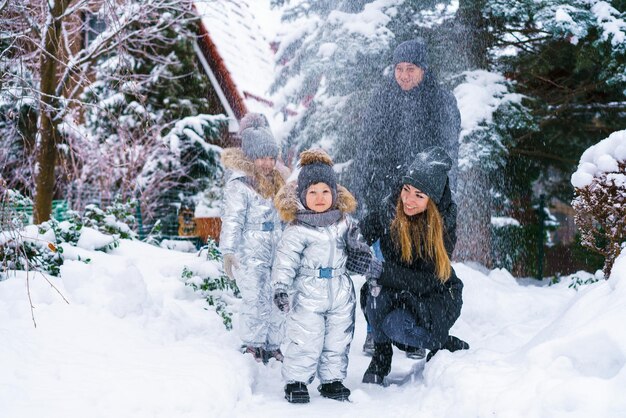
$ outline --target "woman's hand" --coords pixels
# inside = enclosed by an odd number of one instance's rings
[[[273,300],[275,304],[281,312],[286,313],[288,313],[290,309],[290,304],[288,295],[284,290],[280,289],[279,289],[275,292]]]
[[[378,297],[381,291],[382,287],[382,286],[378,284],[376,279],[368,279],[367,283],[368,283],[370,291],[370,294],[374,297]]]

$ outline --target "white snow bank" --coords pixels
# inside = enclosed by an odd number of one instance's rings
[[[13,274],[0,283],[0,416],[12,417],[199,417],[297,416],[423,417],[610,417],[621,416],[626,407],[623,390],[626,385],[626,332],[623,325],[626,309],[626,253],[617,259],[610,279],[573,290],[567,277],[555,286],[517,280],[504,270],[482,273],[463,264],[453,265],[465,285],[463,311],[451,333],[469,342],[471,349],[454,353],[440,352],[428,363],[408,359],[396,349],[388,387],[361,384],[361,378],[371,359],[360,352],[366,329],[364,318],[357,309],[355,332],[345,384],[352,390],[351,403],[341,403],[319,397],[316,380],[309,386],[311,405],[295,406],[285,402],[279,364],[260,365],[238,351],[240,342],[235,331],[227,333],[218,315],[180,279],[185,266],[200,275],[220,275],[219,265],[202,257],[124,240],[109,254],[85,250],[92,262],[66,261],[60,278],[48,278],[70,302],[66,303],[41,275],[28,275],[37,328],[33,327],[24,272]],[[360,288],[364,277],[354,276],[355,288]],[[590,273],[578,272],[580,279],[592,277]]]

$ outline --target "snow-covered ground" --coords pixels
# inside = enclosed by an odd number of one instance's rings
[[[67,260],[59,278],[49,278],[63,297],[40,275],[29,274],[19,273],[0,282],[0,417],[81,417],[336,417],[619,417],[626,412],[626,326],[626,255],[617,260],[610,280],[570,289],[571,277],[553,286],[517,280],[505,271],[479,271],[461,263],[454,266],[465,284],[463,312],[452,333],[470,342],[471,350],[453,353],[440,352],[429,362],[408,359],[396,351],[388,388],[359,383],[369,359],[360,352],[365,333],[364,319],[359,311],[346,384],[352,391],[351,402],[342,403],[318,397],[317,380],[308,387],[312,395],[311,404],[293,405],[284,401],[279,362],[262,366],[240,353],[236,332],[226,331],[219,316],[180,278],[184,265],[196,271],[215,272],[216,264],[194,254],[166,250],[133,241],[122,241],[121,246],[107,254],[83,249],[74,250],[92,259],[91,264]],[[583,281],[594,276],[582,272],[576,276]],[[27,288],[33,301],[34,328]],[[355,277],[357,288],[364,279]]]

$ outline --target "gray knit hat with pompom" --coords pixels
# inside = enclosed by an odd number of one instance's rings
[[[262,114],[256,113],[248,113],[240,122],[240,134],[242,142],[242,150],[245,156],[251,160],[268,157],[277,158],[279,153],[279,148],[269,128],[268,120]]]
[[[241,135],[244,130],[251,127],[262,127],[270,129],[268,120],[267,120],[266,116],[260,113],[250,112],[245,115],[239,122],[239,135]]]

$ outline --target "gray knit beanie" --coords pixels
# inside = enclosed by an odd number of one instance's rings
[[[436,205],[441,200],[448,177],[448,173],[452,166],[452,160],[443,148],[439,147],[429,147],[417,155],[416,160],[410,165],[406,174],[402,177],[403,184],[408,184],[418,189],[429,197]]]
[[[393,54],[393,66],[395,67],[398,63],[405,62],[411,63],[423,69],[428,68],[428,53],[425,41],[421,38],[414,39],[403,42],[396,47]]]
[[[298,176],[297,194],[303,204],[306,208],[306,194],[309,186],[319,183],[324,183],[328,185],[331,190],[332,196],[332,206],[335,204],[337,195],[337,183],[335,174],[333,168],[333,162],[326,152],[320,149],[310,150],[305,151],[300,154],[300,163],[301,169]]]
[[[266,127],[254,126],[250,126],[241,132],[242,145],[241,147],[245,156],[251,160],[267,157],[277,158],[279,153],[279,149],[271,132]]]

